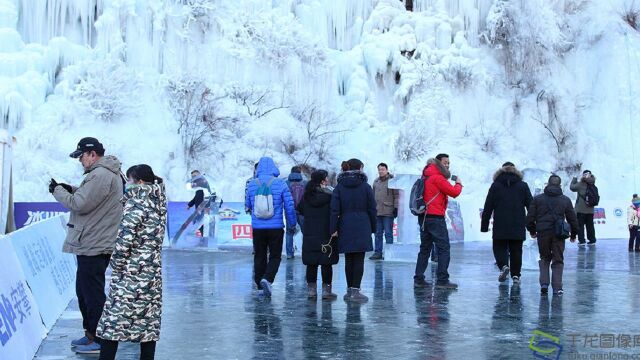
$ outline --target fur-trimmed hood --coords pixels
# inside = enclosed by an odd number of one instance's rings
[[[447,179],[450,179],[451,175],[450,171],[443,165],[441,161],[434,158],[432,158],[427,161],[427,164],[423,170],[423,176],[431,176],[439,173]]]
[[[366,183],[368,180],[366,174],[359,170],[349,170],[339,174],[337,179],[338,183],[342,184],[347,187],[354,187],[358,186],[362,183]]]
[[[503,184],[508,187],[514,184],[523,180],[523,174],[514,166],[504,166],[496,171],[493,177],[493,182],[499,182]]]

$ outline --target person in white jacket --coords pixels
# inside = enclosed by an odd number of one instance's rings
[[[633,194],[632,203],[629,207],[627,217],[629,230],[630,234],[629,243],[629,252],[634,252],[632,251],[640,252],[640,198],[637,194]],[[633,246],[635,241],[635,247]]]

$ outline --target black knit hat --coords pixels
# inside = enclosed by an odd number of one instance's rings
[[[502,166],[503,167],[512,166],[510,167],[515,167],[514,163],[513,163],[509,161],[505,162]]]
[[[589,170],[584,170],[582,174],[584,175],[587,174],[591,174],[593,173]]]

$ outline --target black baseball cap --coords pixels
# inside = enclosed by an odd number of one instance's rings
[[[80,140],[75,151],[71,152],[69,156],[72,158],[79,158],[84,152],[93,151],[104,151],[104,147],[96,138],[90,137],[85,137]]]

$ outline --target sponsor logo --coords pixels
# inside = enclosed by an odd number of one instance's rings
[[[232,227],[232,236],[233,240],[246,239],[252,239],[252,226],[249,224],[233,224]]]
[[[28,217],[23,226],[27,226],[34,223],[54,217],[61,214],[65,214],[67,212],[59,211],[27,211]]]
[[[614,209],[614,216],[619,218],[623,217],[623,212],[622,208],[617,207],[617,208]]]
[[[223,221],[237,220],[237,215],[241,213],[240,212],[232,209],[226,208],[218,211],[218,215],[220,220]]]

